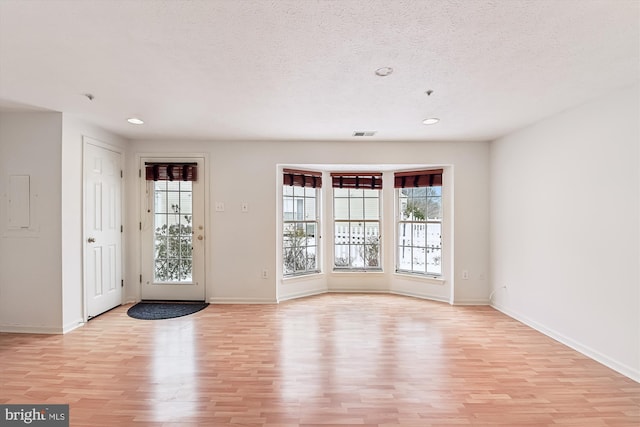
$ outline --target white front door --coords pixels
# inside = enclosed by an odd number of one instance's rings
[[[121,169],[121,154],[107,148],[90,143],[85,140],[83,161],[84,175],[84,238],[85,244],[84,249],[86,313],[88,318],[96,316],[122,303],[121,244],[121,184],[122,180]]]
[[[142,205],[141,237],[142,241],[142,280],[141,295],[143,300],[182,300],[205,301],[205,251],[204,172],[204,158],[172,159],[147,158],[141,160],[141,170],[145,171],[145,163],[172,162],[188,162],[197,164],[198,176],[195,181],[187,181],[177,178],[173,180],[145,180],[145,173],[141,174],[143,200]]]

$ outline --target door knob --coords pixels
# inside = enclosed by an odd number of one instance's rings
[[[95,238],[91,237],[88,238],[88,243],[93,243],[95,242]]]

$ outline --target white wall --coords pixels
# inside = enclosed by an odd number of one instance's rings
[[[640,306],[639,243],[640,231],[639,124],[640,120],[639,89],[637,84],[560,114],[491,143],[491,274],[494,306],[634,379],[640,380]]]
[[[489,267],[488,214],[489,156],[488,143],[449,142],[445,143],[381,142],[276,142],[272,141],[232,142],[131,141],[132,156],[128,165],[129,175],[137,173],[138,165],[133,158],[143,153],[202,153],[206,155],[209,168],[210,185],[209,202],[212,207],[217,202],[225,202],[225,212],[216,212],[210,208],[207,241],[207,298],[214,302],[271,302],[323,290],[387,290],[450,301],[455,279],[455,303],[486,303],[489,290],[488,273]],[[284,164],[429,164],[448,165],[452,171],[451,182],[456,185],[451,194],[451,207],[456,206],[453,222],[452,239],[455,245],[453,260],[454,271],[449,272],[444,283],[408,280],[391,273],[393,248],[389,245],[385,259],[391,259],[384,276],[360,274],[349,275],[328,273],[323,277],[281,281],[277,274],[279,256],[277,252],[281,244],[277,228],[278,166]],[[131,221],[138,222],[139,192],[127,195]],[[127,295],[134,299],[140,295],[136,278],[139,273],[139,265],[137,260],[135,266],[129,269],[134,289],[127,288]],[[139,244],[132,242],[128,253],[139,254]],[[249,203],[249,213],[240,213],[241,202]],[[461,269],[469,270],[469,280],[461,280]],[[268,280],[262,278],[263,268],[270,272]],[[390,245],[393,240],[389,235],[385,240]]]
[[[0,214],[0,331],[62,333],[81,325],[83,320],[82,209],[82,141],[84,135],[124,148],[124,140],[81,121],[68,114],[53,113],[0,113],[0,189],[2,196]],[[7,230],[7,180],[10,175],[31,175],[33,229],[21,230]]]
[[[60,113],[0,113],[0,191],[2,196],[0,214],[0,331],[17,331],[60,333],[62,322],[62,293],[61,246],[61,145],[62,121]],[[29,175],[31,180],[32,230],[8,230],[7,225],[7,184],[9,175]]]
[[[61,196],[62,204],[62,254],[63,330],[68,331],[84,322],[83,264],[83,138],[88,137],[110,146],[124,154],[126,147],[125,140],[119,137],[87,123],[71,115],[65,113],[63,117],[62,138],[62,192]],[[126,247],[123,242],[123,259],[126,259]],[[128,181],[126,176],[122,185],[124,189]]]

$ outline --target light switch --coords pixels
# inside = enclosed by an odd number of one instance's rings
[[[246,202],[242,202],[241,205],[241,212],[245,213],[249,211],[248,203]]]
[[[223,212],[225,210],[224,203],[222,202],[216,202],[215,206],[215,210],[218,212]]]

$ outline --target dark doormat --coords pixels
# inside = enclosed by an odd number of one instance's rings
[[[130,317],[143,320],[156,320],[180,317],[192,314],[202,310],[208,306],[208,303],[198,302],[140,302],[130,308],[127,312]]]

